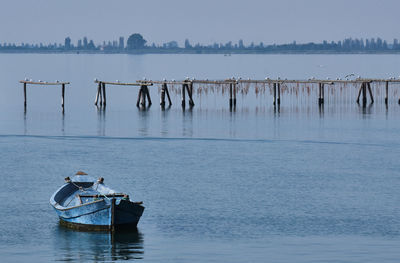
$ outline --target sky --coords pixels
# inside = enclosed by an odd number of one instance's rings
[[[121,36],[126,38],[133,33],[141,33],[148,42],[159,44],[175,40],[181,45],[187,37],[192,44],[199,43],[203,44],[235,42],[242,38],[245,44],[263,42],[264,44],[285,43],[294,41],[298,43],[330,41],[338,41],[347,37],[360,38],[380,37],[391,42],[395,38],[400,38],[400,0],[227,0],[83,0],[0,0],[0,43],[41,43],[62,43],[68,35],[74,43],[85,35],[96,43],[100,43],[104,40],[116,40]]]

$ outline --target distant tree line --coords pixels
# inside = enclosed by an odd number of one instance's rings
[[[400,52],[400,45],[398,39],[395,39],[390,43],[380,38],[361,39],[355,38],[347,38],[342,41],[333,41],[329,42],[325,40],[320,43],[305,43],[299,44],[295,41],[287,44],[274,44],[266,45],[262,42],[256,44],[252,42],[246,45],[243,40],[239,40],[236,44],[231,41],[224,43],[215,43],[206,45],[200,44],[191,44],[187,38],[181,48],[175,40],[158,45],[154,43],[148,45],[146,41],[141,34],[136,33],[129,36],[125,44],[124,37],[121,37],[117,40],[95,44],[93,40],[88,40],[87,36],[73,44],[70,37],[65,38],[64,44],[55,43],[47,44],[35,44],[23,43],[19,44],[11,43],[0,43],[0,52],[89,52],[106,53],[110,52],[119,53],[182,53],[282,53],[288,52],[301,53],[313,52],[320,53],[361,53],[390,52]]]

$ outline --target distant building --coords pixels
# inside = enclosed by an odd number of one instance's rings
[[[88,47],[88,41],[87,37],[84,37],[83,42],[83,47],[86,48]]]
[[[124,37],[120,37],[119,40],[119,49],[124,49],[125,48],[124,43]]]
[[[70,49],[71,47],[71,41],[70,37],[66,37],[68,38],[65,38],[65,42],[64,47],[66,49]]]
[[[80,50],[82,47],[82,40],[80,39],[79,38],[78,43],[77,45]]]

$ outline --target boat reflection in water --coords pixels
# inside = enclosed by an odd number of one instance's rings
[[[94,261],[98,262],[127,260],[138,259],[143,259],[144,250],[143,245],[143,235],[136,229],[131,229],[122,231],[108,232],[84,232],[70,229],[60,225],[55,228],[55,242],[55,250],[57,254],[58,261]]]

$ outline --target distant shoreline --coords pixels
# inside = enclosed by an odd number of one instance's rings
[[[232,55],[251,54],[270,55],[282,55],[286,54],[293,55],[297,54],[300,55],[316,55],[320,54],[333,55],[352,55],[367,54],[374,55],[379,54],[396,55],[400,54],[400,50],[396,51],[392,50],[372,51],[320,51],[322,50],[314,51],[311,50],[307,51],[271,51],[249,50],[222,50],[218,51],[212,50],[166,50],[149,50],[147,49],[131,51],[106,51],[92,50],[94,51],[86,50],[0,50],[0,54],[122,54],[135,55],[158,54],[212,54],[229,56]]]

